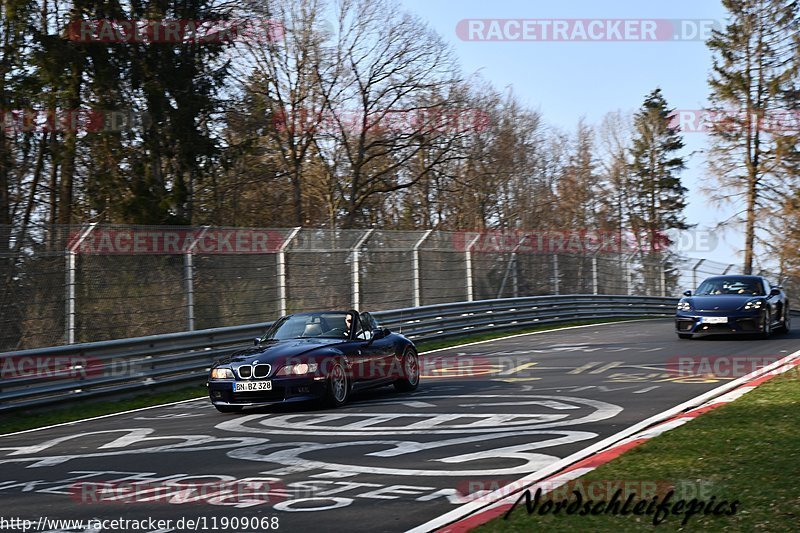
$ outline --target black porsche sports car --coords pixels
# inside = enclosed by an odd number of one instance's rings
[[[353,390],[393,384],[398,391],[412,391],[418,387],[420,376],[418,353],[412,341],[401,335],[379,326],[372,315],[352,310],[296,314],[285,316],[276,321],[262,338],[255,339],[255,346],[235,353],[213,364],[209,375],[208,386],[211,403],[221,412],[239,412],[243,407],[295,401],[322,400],[333,408],[344,404]]]
[[[688,339],[693,337],[715,334],[755,334],[767,339],[772,332],[786,333],[790,328],[790,310],[788,298],[780,286],[773,286],[764,278],[759,276],[727,275],[711,277],[702,282],[694,294],[689,291],[684,292],[684,296],[678,304],[675,322],[677,335],[681,338]]]

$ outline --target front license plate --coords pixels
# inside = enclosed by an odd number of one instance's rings
[[[263,391],[267,391],[272,390],[272,385],[271,381],[256,381],[252,382],[234,382],[233,387],[233,392],[242,392]]]
[[[727,323],[728,321],[728,317],[703,317],[702,321],[704,322],[702,323],[715,324],[720,324]]]

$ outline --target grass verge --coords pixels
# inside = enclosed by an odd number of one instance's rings
[[[670,514],[656,527],[653,522],[654,514],[628,515],[601,514],[597,516],[561,513],[540,515],[539,511],[549,498],[545,494],[534,514],[528,515],[523,501],[507,519],[498,518],[479,528],[479,532],[540,530],[551,532],[593,531],[614,533],[652,530],[665,531],[796,531],[800,520],[800,490],[796,487],[800,467],[800,378],[795,371],[769,381],[736,401],[711,411],[684,425],[650,440],[571,483],[568,490],[579,489],[590,497],[592,488],[598,500],[610,500],[616,490],[624,486],[637,493],[634,503],[640,499],[652,500],[654,493],[662,502],[668,490],[675,490],[669,509],[680,499],[713,502],[709,515],[705,515],[706,506],[682,525],[686,513]],[[715,507],[727,500],[726,510],[734,500],[740,501],[733,515],[714,516]],[[650,493],[643,499],[641,489],[650,486]],[[570,493],[556,492],[558,501]]]
[[[194,398],[207,394],[207,388],[204,384],[165,392],[158,392],[140,395],[125,399],[77,402],[66,407],[26,412],[14,412],[4,415],[0,423],[0,434],[8,433],[68,422],[146,407],[169,403]]]
[[[124,399],[88,401],[73,404],[58,408],[49,407],[45,409],[9,413],[0,420],[0,434],[20,431],[130,410],[200,397],[207,394],[207,388],[204,384],[167,392],[153,392]],[[596,323],[613,322],[632,319],[608,319],[560,324],[544,325],[526,329],[468,336],[438,341],[422,342],[417,345],[421,352],[473,342],[496,339],[518,334],[560,329],[566,327]]]

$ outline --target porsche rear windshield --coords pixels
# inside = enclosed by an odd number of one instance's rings
[[[346,320],[353,317],[348,313],[339,312],[335,313],[324,313],[301,315],[293,315],[280,319],[267,333],[263,340],[281,340],[299,338],[320,337],[345,339],[349,337],[350,323]]]
[[[759,279],[754,278],[734,277],[728,278],[718,278],[705,280],[697,289],[696,295],[700,296],[709,295],[735,295],[764,296],[765,294],[763,285]]]

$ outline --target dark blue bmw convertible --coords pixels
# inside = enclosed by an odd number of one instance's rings
[[[694,294],[689,291],[684,292],[684,296],[677,305],[675,323],[677,335],[682,339],[715,334],[754,334],[767,339],[772,332],[784,333],[790,330],[790,313],[789,302],[781,286],[773,286],[764,278],[760,276],[728,275],[711,277],[703,281]]]
[[[351,310],[297,314],[282,317],[274,323],[262,338],[255,339],[255,346],[238,352],[217,362],[212,366],[208,381],[209,397],[216,409],[222,412],[237,412],[249,406],[320,399],[333,408],[344,404],[353,390],[393,384],[398,391],[411,391],[417,388],[420,377],[419,358],[414,344],[404,336],[379,326],[372,315]]]

